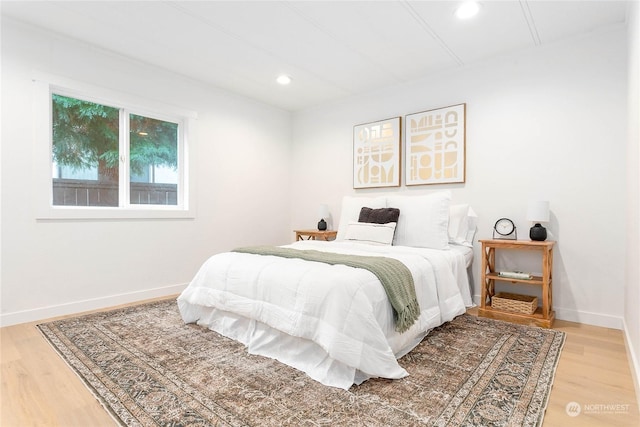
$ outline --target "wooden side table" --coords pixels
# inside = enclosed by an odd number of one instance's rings
[[[305,240],[305,236],[307,240],[323,240],[328,241],[336,239],[337,231],[335,230],[325,230],[321,231],[317,230],[294,230],[296,239],[296,241]]]
[[[548,328],[552,327],[555,317],[555,312],[553,311],[552,286],[553,248],[556,241],[497,240],[480,240],[482,247],[482,274],[481,283],[482,289],[480,305],[478,312],[479,316],[487,317],[524,324],[531,324]],[[532,285],[541,287],[542,301],[542,306],[537,308],[533,314],[515,313],[498,310],[492,307],[491,302],[495,294],[495,285],[496,281],[510,282],[515,285]],[[495,264],[495,250],[518,250],[539,251],[542,256],[542,276],[534,276],[530,279],[520,279],[500,277]]]

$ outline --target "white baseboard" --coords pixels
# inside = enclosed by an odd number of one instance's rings
[[[102,309],[143,300],[178,294],[186,288],[187,284],[180,284],[157,288],[149,289],[130,293],[114,295],[92,299],[72,302],[53,306],[49,306],[33,309],[0,314],[0,327],[8,326],[17,324],[43,320],[54,317],[79,313],[92,310]]]
[[[635,391],[638,407],[640,407],[640,361],[638,358],[639,355],[637,351],[640,349],[634,349],[633,343],[628,334],[628,326],[625,320],[623,320],[624,328],[623,330],[625,339],[625,346],[632,376],[633,384],[634,382]]]
[[[556,314],[556,319],[580,323],[589,325],[609,328],[623,330],[623,320],[622,316],[615,316],[597,313],[554,307]]]

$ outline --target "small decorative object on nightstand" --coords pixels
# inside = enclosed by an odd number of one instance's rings
[[[534,222],[535,224],[530,230],[530,239],[533,241],[545,241],[547,237],[547,230],[539,222],[549,222],[549,201],[534,201],[529,203],[527,213],[527,220]]]
[[[515,226],[512,220],[508,218],[499,218],[494,225],[493,234],[493,239],[502,239],[517,240],[517,231]]]
[[[327,229],[327,224],[324,218],[328,218],[330,214],[329,211],[328,206],[325,204],[321,204],[319,208],[318,215],[321,218],[317,226],[319,231],[323,231]]]

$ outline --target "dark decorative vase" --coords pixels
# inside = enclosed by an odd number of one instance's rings
[[[547,237],[547,232],[546,228],[545,228],[538,223],[536,223],[530,230],[530,239],[533,241],[545,241]]]
[[[323,231],[327,229],[327,224],[325,220],[323,219],[321,219],[318,223],[318,229],[319,231]]]

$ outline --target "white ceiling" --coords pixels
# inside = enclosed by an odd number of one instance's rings
[[[0,3],[2,14],[199,80],[292,111],[381,87],[393,85],[425,77],[431,73],[463,66],[492,56],[545,44],[603,27],[624,23],[628,4],[618,1],[483,1],[480,15],[470,20],[462,21],[453,16],[459,1],[57,1],[4,1]],[[275,84],[275,78],[282,73],[292,76],[294,82],[285,87]]]

